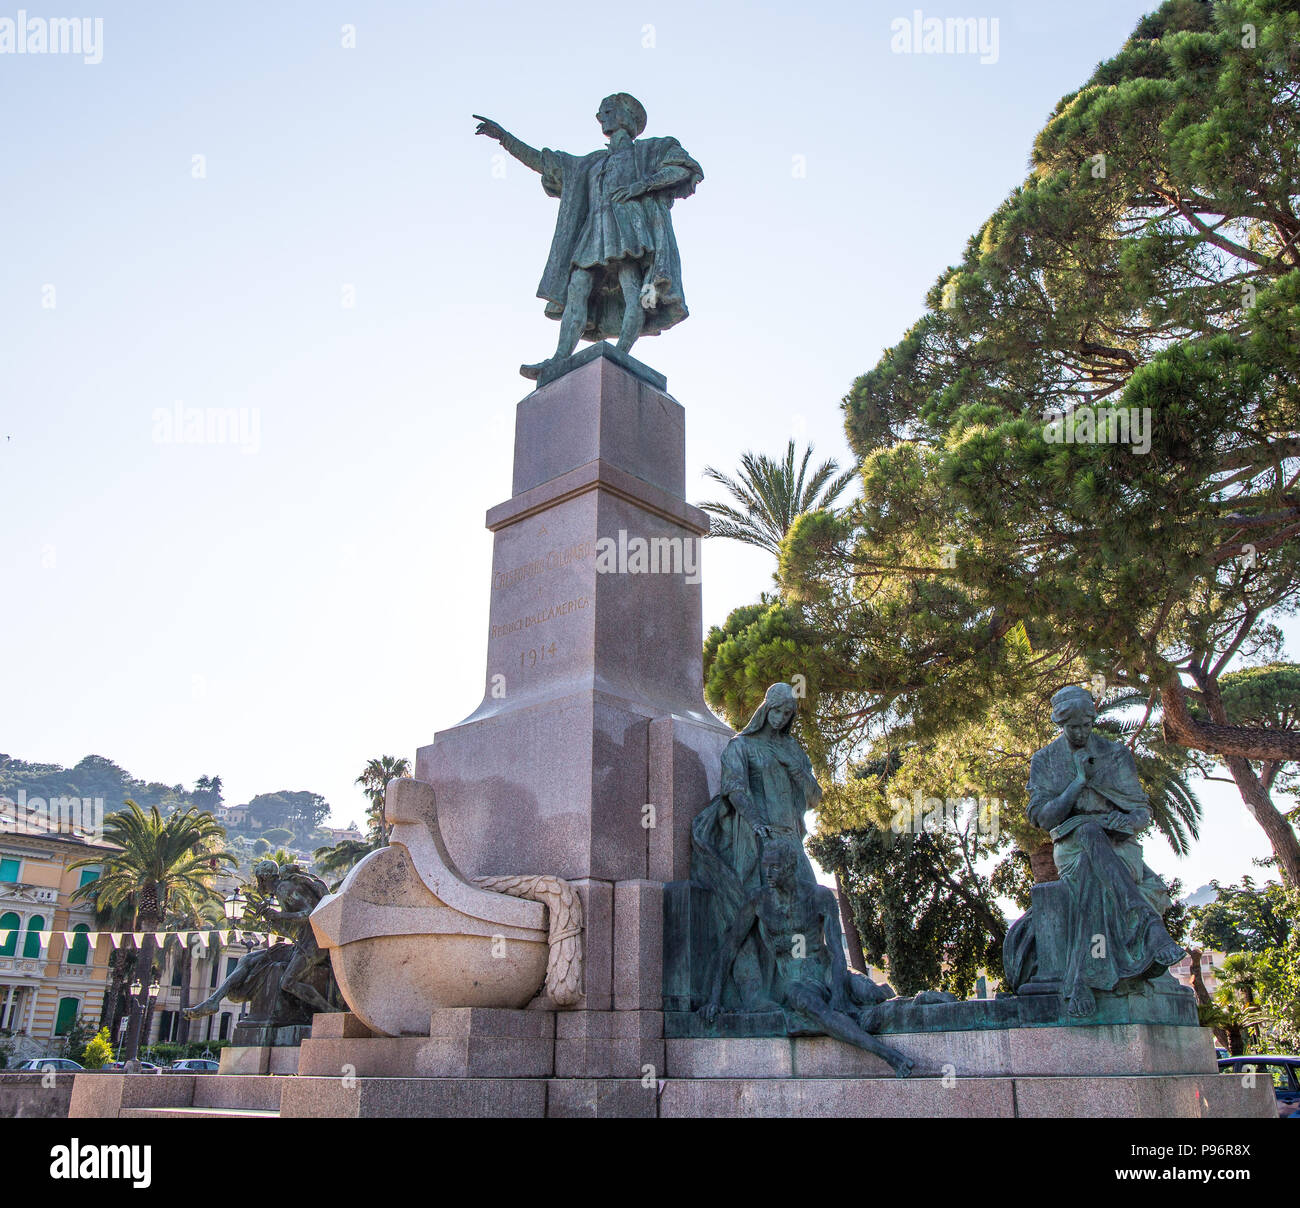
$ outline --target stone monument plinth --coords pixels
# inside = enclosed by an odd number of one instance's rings
[[[559,1069],[569,1077],[642,1077],[645,1065],[663,1065],[663,885],[688,875],[693,816],[717,789],[720,755],[732,734],[703,703],[700,550],[709,517],[685,501],[684,409],[666,393],[664,377],[605,343],[549,368],[537,388],[518,404],[512,497],[487,513],[494,544],[484,695],[476,711],[418,751],[414,778],[387,787],[390,846],[368,855],[311,917],[357,1022],[313,1036],[304,1046],[302,1073],[325,1072],[344,1064],[378,1078],[402,1070],[433,1077],[534,1076]]]
[[[468,877],[542,869],[574,884],[582,897],[586,924],[584,1008],[597,1011],[661,1009],[662,884],[687,875],[692,817],[715,790],[719,755],[732,733],[710,713],[703,700],[700,548],[709,517],[685,501],[684,408],[666,393],[663,377],[606,344],[597,344],[570,360],[567,371],[540,386],[517,406],[512,498],[487,513],[494,544],[484,697],[476,711],[418,751],[415,776],[434,785],[443,839]]]

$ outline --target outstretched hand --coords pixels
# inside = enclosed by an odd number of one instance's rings
[[[499,123],[479,115],[472,115],[479,123],[475,131],[475,135],[484,135],[499,142],[509,133]]]

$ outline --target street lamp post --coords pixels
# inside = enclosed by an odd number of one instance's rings
[[[160,990],[160,985],[152,981],[147,992],[147,1004],[141,1029],[141,1041],[147,1048],[152,1016]]]
[[[123,1068],[126,1072],[136,1072],[138,1068],[137,1056],[140,1038],[140,1026],[144,1011],[143,1002],[143,985],[138,975],[130,985],[130,1019],[125,1052],[122,1054]]]

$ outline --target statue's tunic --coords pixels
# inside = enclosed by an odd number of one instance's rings
[[[764,734],[742,734],[735,736],[723,751],[720,792],[692,823],[692,880],[711,889],[711,930],[720,948],[721,938],[745,901],[761,884],[760,839],[729,798],[745,792],[752,803],[756,821],[769,827],[774,839],[793,843],[798,850],[800,879],[815,885],[815,875],[803,846],[806,795],[786,765],[793,764],[812,776],[811,762],[791,735],[774,738]],[[724,1002],[731,1008],[761,1009],[764,985],[770,981],[770,971],[761,970],[758,950],[750,940],[736,957]]]
[[[642,286],[654,284],[655,306],[644,311],[642,335],[655,335],[688,317],[681,282],[680,258],[669,215],[673,200],[690,196],[704,174],[673,137],[637,139],[618,149],[605,148],[580,157],[544,148],[542,182],[545,192],[560,199],[556,230],[537,295],[546,300],[546,314],[557,319],[562,316],[572,269],[586,268],[595,274],[584,338],[596,340],[619,335],[624,300],[618,278],[619,266],[632,262],[641,274]],[[617,188],[648,181],[665,168],[686,169],[686,178],[628,201],[615,202],[611,195]]]
[[[1098,820],[1115,811],[1131,811],[1148,805],[1130,749],[1092,733],[1086,749],[1094,761],[1089,783],[1082,789],[1069,816],[1050,831],[1056,868],[1071,892],[1068,961],[1063,987],[1068,995],[1079,985],[1112,991],[1125,979],[1156,975],[1164,970],[1155,960],[1156,954],[1173,944],[1161,918],[1171,902],[1164,884],[1143,861],[1141,847],[1129,830],[1103,829]],[[1041,811],[1070,785],[1077,773],[1072,750],[1063,734],[1033,755],[1030,766],[1028,819],[1041,827]],[[1014,947],[1015,937],[1008,935],[1008,944]]]

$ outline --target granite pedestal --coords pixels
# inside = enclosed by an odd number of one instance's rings
[[[578,1010],[596,1013],[662,1011],[662,885],[687,875],[691,819],[717,789],[720,754],[732,732],[710,713],[702,698],[701,548],[709,517],[685,501],[685,413],[652,370],[600,343],[574,358],[567,370],[517,404],[512,498],[487,513],[494,544],[484,697],[476,711],[417,752],[415,776],[435,786],[441,835],[465,876],[537,872],[560,876],[576,885],[584,907],[585,994]],[[611,1043],[640,1038],[594,1019],[560,1041],[569,1064],[590,1058],[592,1074],[608,1070]]]

